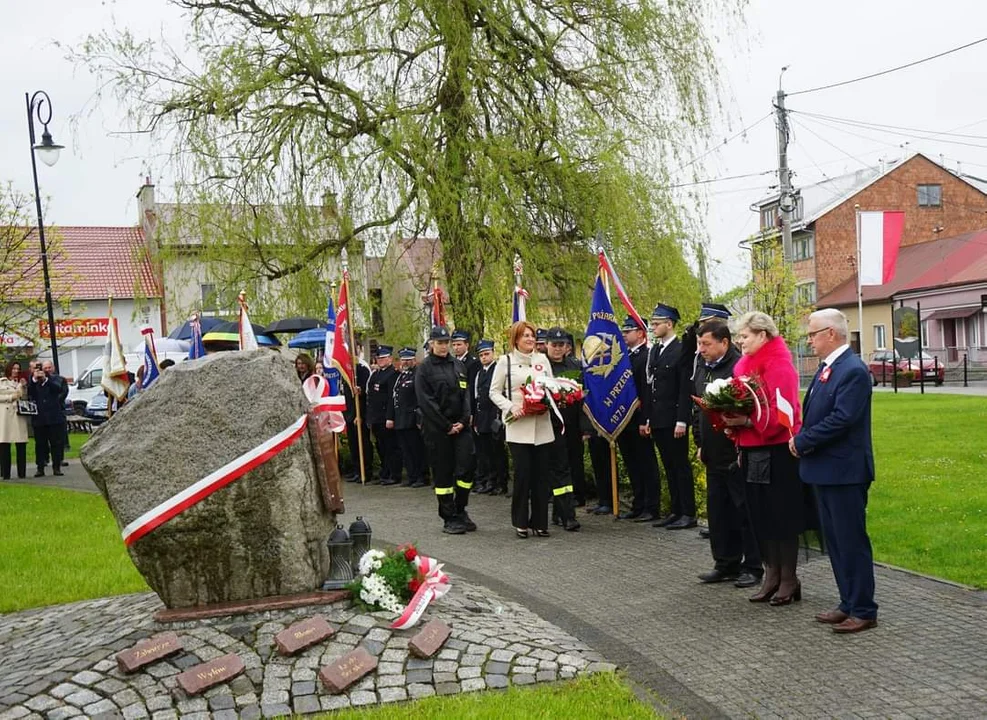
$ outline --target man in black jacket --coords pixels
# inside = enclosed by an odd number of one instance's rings
[[[33,425],[35,440],[37,470],[34,477],[41,477],[45,475],[44,469],[50,458],[54,475],[59,476],[63,475],[61,468],[63,459],[66,417],[64,407],[64,400],[67,395],[67,388],[62,377],[54,374],[50,376],[41,368],[36,368],[28,382],[28,398],[36,403],[38,412],[33,418]]]
[[[430,335],[430,350],[416,372],[415,383],[417,401],[423,416],[423,436],[431,468],[440,517],[444,520],[443,532],[450,534],[462,534],[476,529],[466,510],[472,485],[471,479],[475,461],[473,440],[470,428],[470,402],[466,367],[462,362],[450,355],[450,337],[448,329],[442,326],[432,327]]]
[[[566,531],[575,531],[581,527],[575,516],[575,507],[585,504],[585,481],[583,463],[584,448],[583,439],[583,420],[582,403],[575,403],[560,410],[562,422],[552,413],[552,423],[555,434],[553,468],[553,523],[562,525]],[[578,382],[581,377],[581,365],[568,355],[568,334],[561,327],[552,327],[547,332],[547,352],[553,375],[557,378],[570,376]]]
[[[694,413],[693,430],[701,461],[706,465],[707,489],[707,507],[710,535],[710,545],[715,568],[698,576],[703,583],[733,581],[738,588],[751,587],[758,584],[763,571],[756,541],[746,513],[744,479],[737,465],[737,451],[733,442],[721,431],[715,431],[706,415],[698,410]],[[697,331],[697,343],[701,357],[694,383],[694,395],[701,397],[709,383],[719,379],[728,379],[732,377],[734,366],[740,357],[739,351],[733,346],[728,325],[723,319],[713,319],[702,324]]]
[[[401,457],[393,430],[387,428],[387,404],[393,401],[393,391],[397,373],[393,366],[393,347],[379,344],[377,351],[376,366],[369,379],[367,393],[367,412],[366,423],[372,430],[380,463],[380,483],[385,486],[399,484],[401,476]]]
[[[404,347],[399,350],[400,371],[395,379],[392,400],[388,405],[386,427],[393,431],[400,451],[403,464],[407,472],[407,479],[403,485],[418,488],[426,486],[425,475],[425,449],[419,426],[419,415],[415,387],[415,361],[416,351],[414,347]]]
[[[675,335],[675,325],[680,318],[677,308],[659,303],[653,311],[650,322],[651,330],[656,341],[650,352],[648,364],[648,376],[651,393],[650,398],[649,431],[661,458],[667,480],[671,505],[670,513],[658,521],[654,526],[672,529],[690,528],[697,526],[694,481],[689,455],[688,427],[692,416],[691,387],[688,374],[681,363],[682,343]]]
[[[648,419],[650,404],[650,388],[647,381],[648,347],[644,328],[638,325],[633,317],[627,316],[622,327],[623,338],[628,348],[635,386],[640,403],[631,420],[620,434],[617,441],[631,482],[633,497],[631,510],[619,514],[618,519],[632,519],[641,522],[657,519],[659,483],[657,463],[654,448],[649,438]],[[618,498],[613,498],[614,503],[620,502]]]
[[[481,339],[477,346],[480,368],[475,379],[473,427],[476,441],[477,485],[474,489],[474,493],[496,495],[507,494],[507,458],[505,440],[505,432],[500,409],[495,406],[488,395],[495,365],[494,342],[488,339]]]

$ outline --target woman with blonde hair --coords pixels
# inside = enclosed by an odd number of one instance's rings
[[[512,326],[510,333],[510,351],[499,359],[494,370],[489,394],[491,401],[501,410],[506,429],[506,440],[511,452],[514,472],[514,492],[512,498],[512,519],[518,539],[528,537],[529,529],[538,537],[548,537],[548,511],[550,460],[555,437],[550,417],[546,412],[534,414],[524,410],[522,388],[526,383],[539,377],[552,377],[551,366],[547,356],[535,351],[537,331],[533,324],[520,320]]]
[[[743,354],[734,367],[734,377],[744,377],[759,385],[756,395],[759,399],[761,412],[748,415],[728,417],[726,421],[740,451],[740,461],[744,475],[748,511],[765,570],[760,591],[749,598],[751,602],[770,602],[774,607],[801,600],[801,585],[796,573],[799,535],[807,529],[804,492],[798,470],[798,462],[788,451],[788,441],[802,426],[798,375],[792,361],[791,353],[772,318],[763,312],[748,312],[737,320],[735,336]],[[778,401],[779,394],[792,408],[792,429],[779,422]]]
[[[5,481],[11,479],[11,443],[15,446],[17,477],[22,479],[26,477],[26,450],[28,439],[28,423],[26,417],[18,414],[18,401],[27,399],[26,378],[20,374],[20,364],[16,361],[8,364],[5,369],[4,377],[0,379],[0,474]]]

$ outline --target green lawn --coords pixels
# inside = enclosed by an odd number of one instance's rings
[[[90,438],[90,433],[71,432],[69,441],[70,447],[65,449],[64,455],[65,459],[74,459],[78,458],[79,452],[84,443]],[[29,456],[33,461],[33,440],[30,444]]]
[[[147,586],[129,559],[112,516],[100,496],[67,490],[0,483],[0,613],[97,597],[146,590]]]
[[[417,720],[423,718],[454,718],[458,720],[501,720],[507,718],[619,718],[623,720],[654,719],[659,717],[651,707],[638,700],[630,689],[616,674],[601,673],[568,682],[502,691],[444,697],[433,697],[414,702],[359,709],[353,709],[324,714],[320,718],[339,720]]]
[[[983,588],[987,586],[987,484],[984,471],[987,464],[987,398],[974,396],[875,393],[873,405],[873,437],[877,478],[870,495],[868,514],[869,528],[876,559],[923,573]]]

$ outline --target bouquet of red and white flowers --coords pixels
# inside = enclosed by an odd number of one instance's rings
[[[413,626],[418,620],[431,600],[439,598],[449,590],[449,578],[442,571],[442,566],[433,559],[419,554],[413,544],[405,544],[388,553],[380,550],[372,549],[363,554],[359,562],[359,576],[347,586],[357,604],[368,610],[384,610],[400,615],[391,626],[402,629]]]
[[[584,392],[579,383],[571,379],[565,378],[541,377],[533,378],[529,376],[521,387],[523,416],[538,415],[545,413],[551,408],[557,410],[568,407],[584,399]],[[517,419],[510,414],[507,419],[508,425]]]
[[[693,396],[693,400],[707,416],[715,430],[721,430],[727,426],[723,416],[730,415],[750,416],[757,422],[768,409],[768,403],[759,380],[754,376],[741,376],[714,380],[707,385],[702,397]]]

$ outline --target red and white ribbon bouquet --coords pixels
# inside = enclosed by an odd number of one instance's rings
[[[524,416],[542,414],[551,409],[561,421],[560,408],[565,408],[584,399],[584,392],[579,383],[569,378],[559,378],[539,376],[533,379],[530,375],[519,389],[522,396],[522,410]],[[507,420],[508,425],[517,419],[510,415]]]
[[[768,411],[769,405],[757,376],[742,376],[714,380],[707,385],[702,397],[691,396],[693,400],[707,416],[714,430],[723,430],[726,426],[724,415],[732,415],[749,416],[756,422],[760,421],[762,415]]]
[[[450,580],[442,570],[442,565],[433,559],[419,554],[413,545],[401,545],[390,553],[374,549],[367,551],[360,559],[358,577],[347,586],[358,604],[369,610],[385,610],[400,615],[390,626],[394,629],[406,629],[414,626],[424,613],[430,603],[446,594],[450,588]]]

